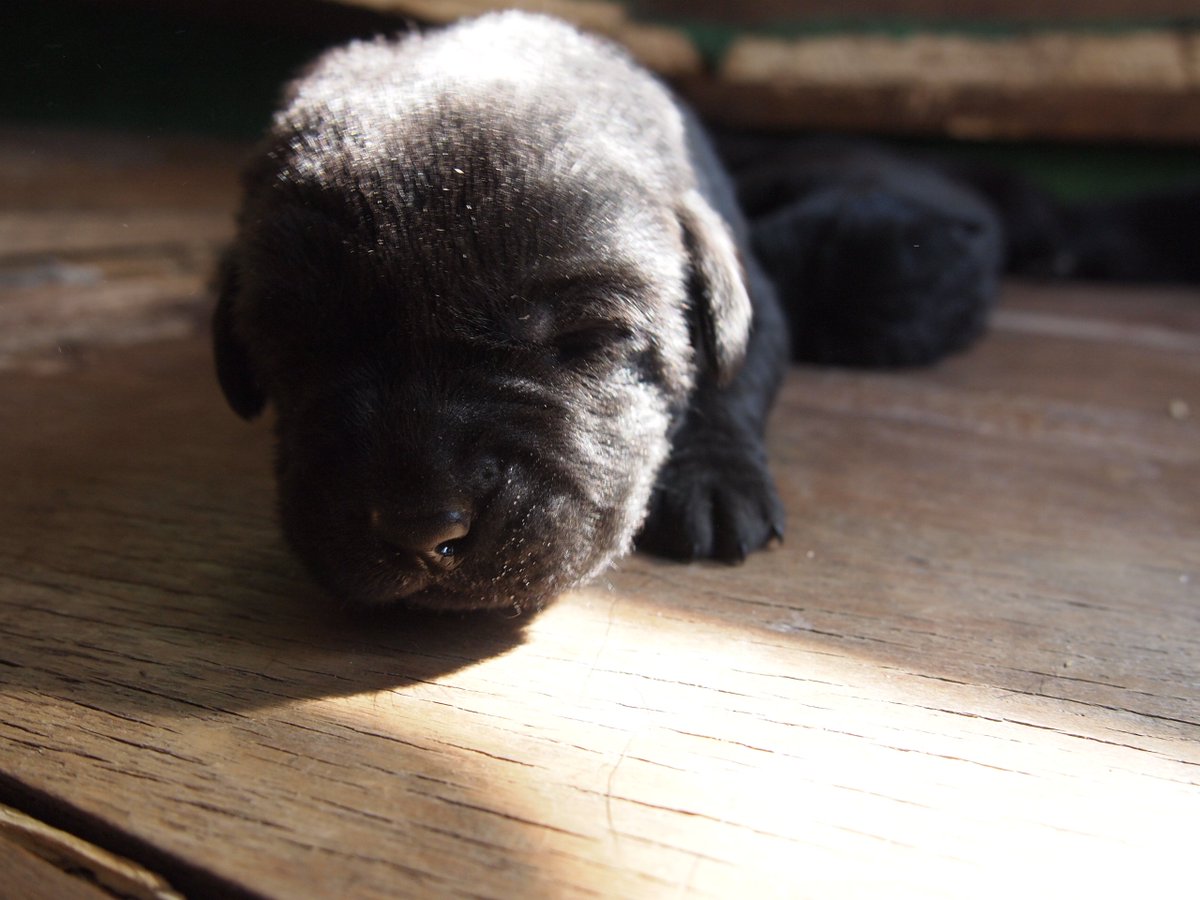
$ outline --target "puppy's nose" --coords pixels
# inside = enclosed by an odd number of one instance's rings
[[[371,517],[373,524],[383,539],[398,548],[441,564],[451,563],[461,550],[461,542],[470,532],[470,515],[464,510],[452,507],[430,515],[412,516],[397,515],[389,516],[373,511]]]

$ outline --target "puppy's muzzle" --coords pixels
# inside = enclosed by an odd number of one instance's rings
[[[433,572],[452,569],[461,561],[468,549],[468,538],[471,532],[472,516],[465,504],[453,504],[432,513],[408,514],[402,511],[389,512],[378,509],[372,510],[370,517],[372,528],[380,539],[397,551],[398,561],[414,568],[425,568]]]

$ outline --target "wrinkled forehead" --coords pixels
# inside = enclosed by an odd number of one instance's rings
[[[644,332],[669,309],[680,307],[684,275],[680,252],[672,248],[672,232],[664,223],[628,213],[598,221],[573,221],[565,217],[533,226],[541,232],[532,240],[519,239],[506,246],[492,247],[497,253],[470,254],[447,260],[439,280],[445,285],[439,289],[430,283],[413,284],[409,315],[416,332],[427,336],[541,343],[564,331],[606,323]]]
[[[367,330],[380,320],[431,335],[475,321],[486,327],[490,318],[508,321],[529,314],[561,319],[602,318],[635,326],[680,302],[685,277],[682,233],[664,176],[617,147],[587,141],[566,121],[543,120],[535,126],[494,118],[460,120],[450,129],[412,120],[405,129],[362,144],[345,130],[334,144],[325,139],[311,146],[292,143],[275,191],[267,219],[277,226],[258,232],[259,251],[289,265],[266,267],[288,282],[274,292],[283,302],[300,291],[318,308],[335,301],[345,322],[330,327]],[[322,163],[307,170],[301,165],[310,154]]]
[[[526,292],[536,295],[571,294],[591,288],[629,295],[652,291],[680,280],[683,251],[682,233],[674,210],[632,182],[621,183],[618,176],[608,182],[585,187],[571,184],[535,188],[537,213],[527,216],[517,214],[499,225],[499,232],[520,232],[515,241],[524,251],[501,267],[508,277],[519,282]],[[489,238],[497,229],[484,226],[483,239]]]
[[[547,310],[560,314],[613,318],[652,313],[659,303],[675,303],[685,276],[681,229],[671,205],[620,172],[559,173],[525,169],[518,176],[491,168],[473,169],[467,164],[424,175],[430,188],[417,203],[407,202],[395,209],[396,232],[378,240],[385,254],[396,263],[393,284],[407,285],[444,315],[455,312],[465,315]]]

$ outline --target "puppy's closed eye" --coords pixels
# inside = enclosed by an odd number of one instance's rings
[[[619,351],[629,345],[633,338],[633,331],[626,325],[610,321],[598,320],[587,320],[571,324],[560,330],[553,338],[552,345],[557,354],[559,361],[567,364],[587,362],[611,352]]]

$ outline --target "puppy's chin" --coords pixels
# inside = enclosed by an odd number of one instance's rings
[[[495,596],[484,593],[467,593],[432,585],[409,595],[389,598],[382,594],[378,599],[360,598],[356,605],[384,608],[401,607],[442,612],[498,611],[518,615],[537,612],[554,599],[560,591],[528,595]]]

